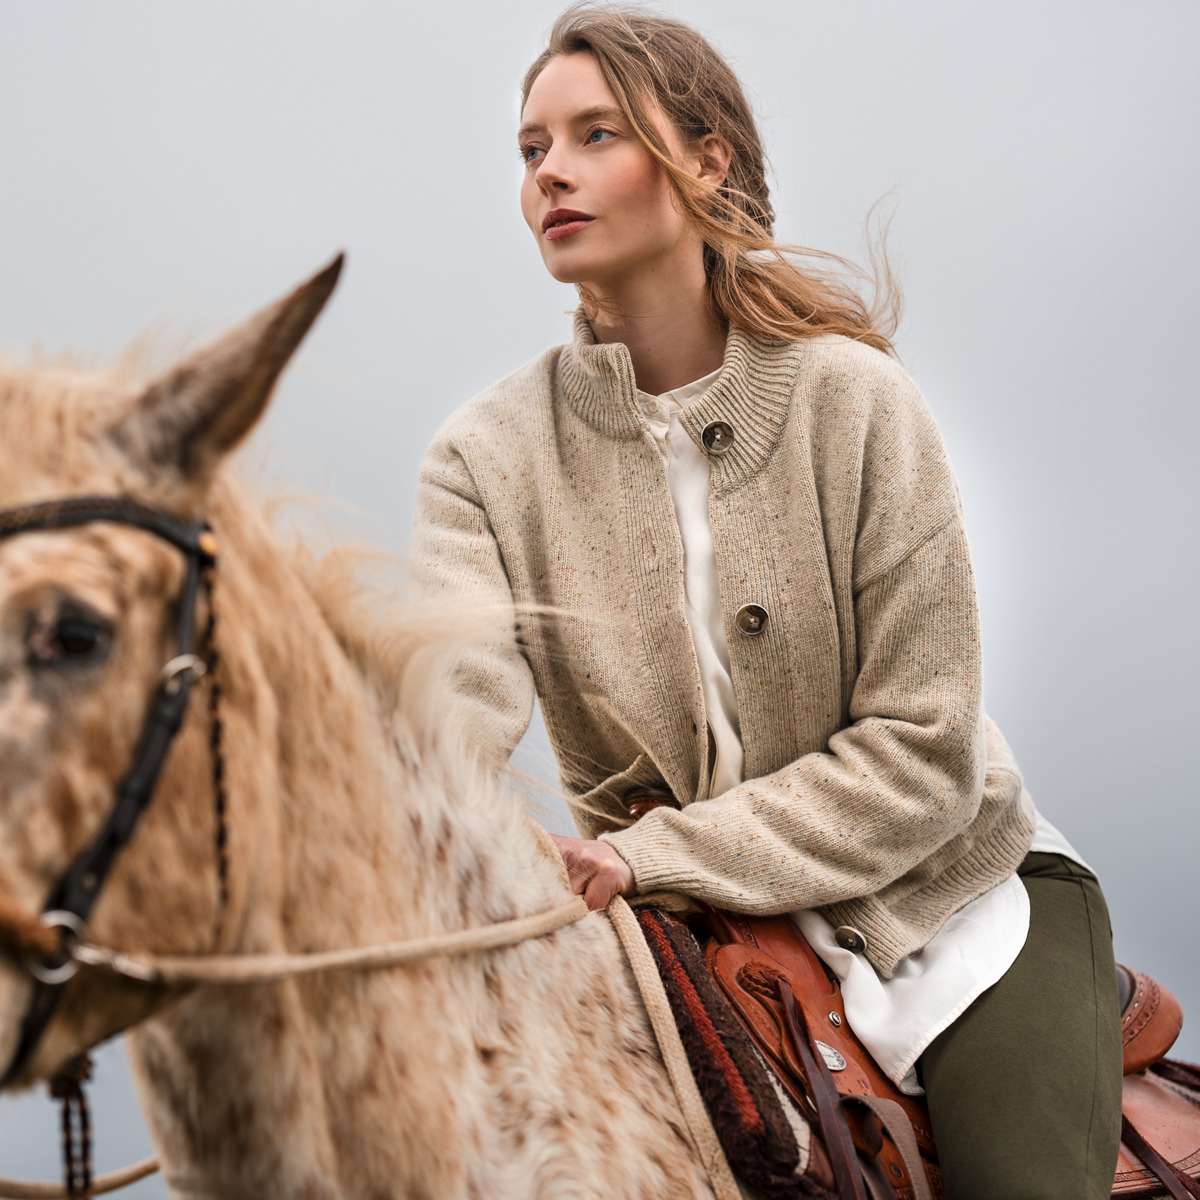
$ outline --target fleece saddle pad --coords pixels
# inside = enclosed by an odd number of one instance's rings
[[[687,1057],[722,1147],[734,1173],[768,1200],[792,1200],[796,1198],[831,1200],[834,1195],[808,1175],[808,1155],[800,1149],[808,1144],[805,1118],[780,1085],[729,1004],[714,983],[698,941],[688,927],[655,908],[642,908],[637,911],[637,919],[659,972]]]

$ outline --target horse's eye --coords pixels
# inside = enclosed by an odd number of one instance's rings
[[[82,659],[94,655],[99,647],[106,631],[96,623],[77,617],[63,617],[58,621],[51,635],[52,646],[64,658]]]
[[[111,631],[107,622],[77,613],[62,613],[45,625],[34,624],[30,631],[28,643],[32,665],[44,667],[65,666],[90,666],[102,661],[106,654],[111,640]]]

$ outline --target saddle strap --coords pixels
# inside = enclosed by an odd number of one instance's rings
[[[796,1002],[790,985],[786,978],[778,976],[778,986],[792,1038],[808,1079],[824,1145],[828,1155],[839,1200],[870,1200],[839,1095],[829,1070],[822,1057],[812,1050],[806,1021],[802,1009]]]
[[[1149,1072],[1182,1087],[1196,1091],[1200,1091],[1200,1068],[1195,1065],[1179,1061],[1163,1058],[1149,1067]]]
[[[1200,1183],[1180,1171],[1157,1151],[1142,1135],[1123,1113],[1122,1118],[1122,1140],[1138,1157],[1146,1168],[1162,1182],[1174,1200],[1200,1200]]]
[[[910,1121],[902,1107],[894,1101],[870,1095],[847,1095],[842,1097],[842,1104],[847,1107],[862,1106],[874,1114],[885,1132],[895,1145],[911,1182],[913,1200],[933,1200],[933,1195]]]

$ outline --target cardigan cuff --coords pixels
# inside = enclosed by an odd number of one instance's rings
[[[624,829],[601,833],[596,840],[608,843],[621,854],[632,870],[637,894],[665,891],[682,893],[718,906],[732,907],[737,897],[714,897],[714,878],[703,866],[681,855],[677,844],[672,838],[656,831],[649,814],[634,825]],[[746,911],[753,911],[756,906],[747,895]]]

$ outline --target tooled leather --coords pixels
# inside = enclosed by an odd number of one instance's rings
[[[1132,998],[1122,1018],[1122,1032],[1123,1042],[1127,1043],[1139,1033],[1153,1017],[1159,1006],[1162,991],[1156,981],[1135,970],[1130,970],[1135,986]]]
[[[1142,1071],[1165,1055],[1174,1043],[1182,1027],[1182,1012],[1179,1003],[1171,992],[1143,973],[1126,967],[1134,983],[1134,992],[1122,1015],[1123,1069],[1127,1075]]]
[[[1173,1085],[1169,1079],[1160,1078],[1152,1071],[1124,1077],[1123,1114],[1158,1151],[1181,1172],[1194,1176],[1200,1166],[1200,1095],[1186,1087]],[[1162,1186],[1129,1147],[1122,1142],[1116,1170],[1112,1195],[1127,1200],[1162,1195]]]
[[[779,992],[780,966],[757,947],[732,944],[720,946],[710,943],[706,956],[714,978],[752,1034],[761,1051],[775,1069],[782,1084],[816,1124],[817,1115],[807,1090],[811,1087],[808,1072],[794,1050],[794,1036],[788,1028],[788,1020]],[[942,1197],[927,1114],[921,1099],[901,1096],[888,1082],[874,1083],[871,1076],[880,1075],[854,1035],[824,1024],[814,1037],[842,1054],[848,1065],[833,1075],[837,1092],[846,1097],[873,1097],[887,1086],[910,1122],[917,1145],[927,1147],[926,1175],[934,1197]],[[890,1140],[885,1140],[879,1123],[868,1108],[852,1107],[844,1112],[856,1148],[866,1161],[877,1158],[895,1200],[912,1200],[913,1189],[902,1154]],[[805,998],[809,1020],[822,1021],[830,1011],[840,1011],[836,992],[822,972],[815,990],[817,994]],[[794,983],[798,973],[788,972]],[[800,975],[800,984],[809,982]]]
[[[927,1109],[922,1099],[903,1094],[879,1068],[846,1021],[839,987],[807,943],[801,939],[789,918],[757,918],[752,922],[737,921],[737,914],[720,913],[729,920],[735,938],[741,932],[736,927],[745,923],[754,939],[752,946],[735,942],[719,947],[711,961],[719,985],[744,1018],[752,1021],[756,1008],[760,1018],[753,1022],[761,1035],[769,1030],[773,1037],[763,1045],[773,1052],[777,1064],[782,1056],[788,1069],[795,1070],[800,1064],[787,1054],[787,1040],[780,1037],[784,1014],[774,1011],[773,1002],[739,981],[737,972],[765,960],[786,971],[801,1006],[814,1017],[815,1037],[842,1055],[848,1066],[835,1074],[837,1086],[842,1094],[876,1095],[899,1102],[912,1123],[922,1152],[931,1157],[937,1157]],[[835,1026],[827,1017],[833,1011],[841,1023]]]
[[[840,1097],[828,1068],[818,1057],[807,1028],[806,1016],[797,1004],[788,981],[782,974],[776,974],[774,980],[785,1011],[785,1018],[791,1042],[803,1062],[805,1075],[817,1114],[816,1128],[832,1163],[836,1183],[835,1188],[840,1200],[869,1200],[866,1183],[861,1170],[856,1142],[840,1103]]]
[[[1133,1150],[1152,1175],[1163,1183],[1174,1200],[1200,1200],[1200,1183],[1190,1174],[1182,1170],[1161,1154],[1157,1147],[1151,1144],[1127,1116],[1122,1114],[1122,1143],[1128,1148]]]

